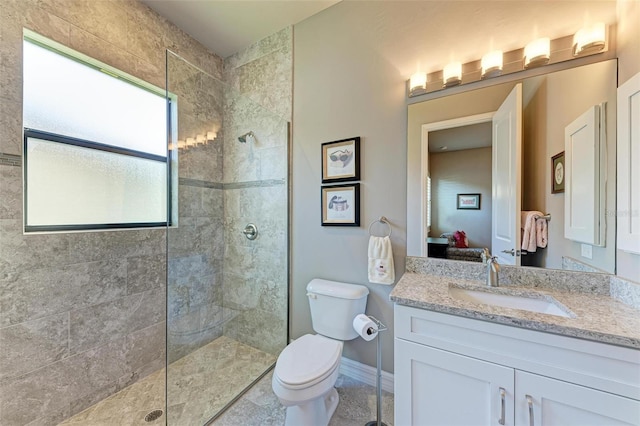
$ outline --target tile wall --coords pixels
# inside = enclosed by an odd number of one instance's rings
[[[168,315],[168,361],[174,362],[223,334],[222,281],[224,238],[222,170],[223,152],[222,139],[224,134],[222,109],[225,90],[223,83],[172,53],[168,55],[168,89],[176,98],[174,104],[177,108],[177,120],[173,125],[178,141],[215,131],[219,137],[204,144],[176,151],[173,166],[173,173],[178,176],[177,223],[168,232],[167,248],[168,260],[168,293],[167,297]]]
[[[277,355],[287,342],[288,267],[287,231],[288,225],[288,124],[292,116],[292,66],[293,32],[290,26],[258,42],[241,52],[226,59],[224,75],[233,92],[225,98],[224,177],[224,200],[225,234],[223,299],[225,307],[232,318],[225,323],[224,334],[259,349]],[[250,222],[255,223],[259,231],[259,238],[250,242],[240,231]],[[239,144],[237,137],[251,130],[257,136]]]
[[[25,27],[160,87],[165,85],[165,48],[169,48],[215,77],[222,78],[223,61],[145,6],[133,0],[94,1],[90,0],[3,0],[0,10],[0,196],[2,200],[0,210],[0,425],[54,424],[164,366],[165,328],[165,277],[166,233],[164,229],[34,235],[22,235],[21,147],[22,143],[22,28]],[[199,174],[219,158],[218,151],[212,150],[183,163],[182,175],[197,182],[188,181],[181,192],[186,199],[181,213],[184,226],[171,238],[196,241],[192,245],[178,244],[177,256],[170,259],[177,274],[204,265],[200,272],[187,276],[189,292],[211,291],[205,298],[209,302],[221,297],[216,292],[202,289],[219,279],[215,268],[203,253],[214,253],[215,247],[199,248],[211,240],[222,240],[222,235],[215,235],[222,212],[209,206],[221,206],[221,190],[201,184],[210,178]]]

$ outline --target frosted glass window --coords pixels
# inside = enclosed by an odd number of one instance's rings
[[[164,97],[141,88],[127,81],[37,45],[25,39],[23,44],[24,118],[24,127],[68,136],[159,155],[166,156],[166,103]]]
[[[25,130],[24,149],[24,215],[26,232],[163,226],[168,223],[168,173],[166,125],[167,104],[163,91],[40,36],[28,33],[23,42],[23,118]]]
[[[167,186],[166,163],[147,159],[27,137],[26,182],[27,186],[25,210],[28,227],[83,225],[166,223]]]

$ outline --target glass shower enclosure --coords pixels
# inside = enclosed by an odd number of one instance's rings
[[[167,52],[167,95],[169,115],[170,201],[171,222],[167,230],[166,347],[166,420],[168,425],[192,425],[205,424],[218,415],[271,368],[288,340],[288,181],[289,123],[172,52]]]

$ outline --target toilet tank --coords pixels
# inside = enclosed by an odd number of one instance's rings
[[[354,319],[357,315],[365,312],[367,299],[369,292],[367,287],[360,285],[317,279],[313,279],[306,287],[310,308],[313,328],[316,333],[338,340],[352,340],[358,336],[352,325]]]

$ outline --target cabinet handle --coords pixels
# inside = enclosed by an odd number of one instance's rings
[[[529,395],[525,395],[527,401],[529,413],[529,424],[530,426],[534,426],[534,417],[533,404],[533,400],[531,396]]]
[[[501,416],[498,423],[501,425],[505,425],[505,402],[506,392],[504,388],[499,388],[501,401]]]

